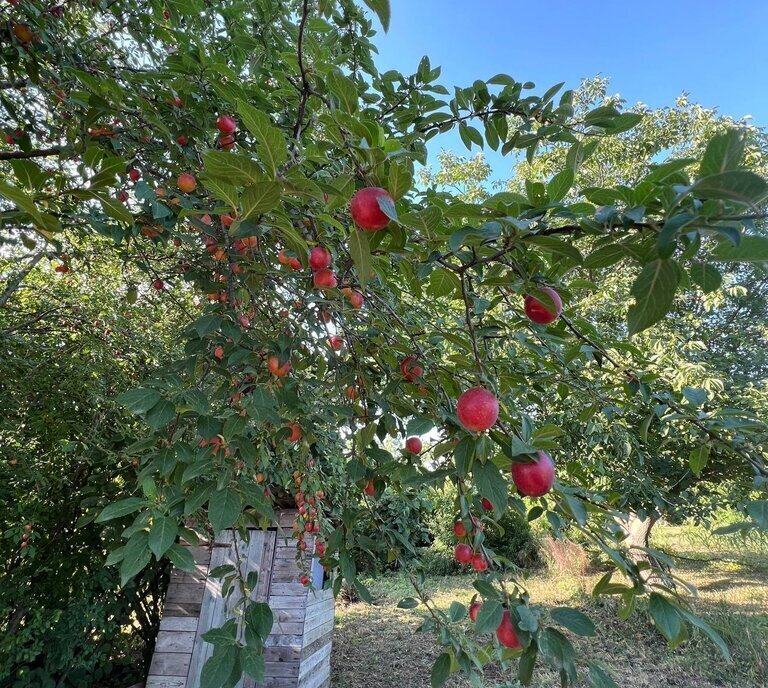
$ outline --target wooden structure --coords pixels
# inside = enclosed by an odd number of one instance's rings
[[[334,598],[331,590],[322,590],[323,570],[316,558],[312,563],[310,574],[318,592],[313,592],[297,581],[301,573],[296,561],[296,543],[291,532],[296,510],[285,510],[279,513],[278,522],[266,531],[251,529],[247,543],[235,537],[233,531],[224,531],[209,546],[189,547],[197,566],[194,573],[173,570],[156,645],[145,688],[199,688],[201,670],[214,648],[200,636],[211,628],[221,626],[229,616],[227,611],[237,598],[234,593],[225,601],[221,594],[221,580],[208,577],[208,572],[219,566],[237,563],[236,544],[242,560],[247,562],[247,573],[256,569],[259,575],[255,601],[268,601],[274,616],[274,624],[265,649],[265,680],[259,685],[246,676],[237,684],[237,688],[327,688],[330,684],[330,659],[334,614]],[[305,538],[308,552],[314,551],[314,537]]]

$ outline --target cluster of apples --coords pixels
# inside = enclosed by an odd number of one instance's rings
[[[324,497],[323,491],[319,490],[312,494],[306,496],[300,489],[295,495],[297,510],[297,516],[293,525],[294,536],[297,541],[297,549],[301,552],[306,551],[308,546],[305,537],[310,536],[315,536],[315,555],[322,558],[325,553],[325,545],[320,538],[319,534],[321,529],[319,522],[319,517],[322,513],[319,507]],[[307,574],[303,574],[298,580],[303,586],[309,586],[311,581]]]
[[[227,115],[221,115],[216,122],[216,126],[220,134],[217,139],[217,144],[220,149],[228,151],[235,147],[236,140],[234,135],[237,129],[237,123],[235,119]]]
[[[34,527],[30,524],[24,524],[24,532],[22,535],[22,539],[19,546],[23,549],[27,548],[29,544],[30,533]]]

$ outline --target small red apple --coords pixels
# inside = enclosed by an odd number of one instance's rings
[[[153,281],[152,285],[155,289],[159,291],[164,289],[164,284],[163,280],[159,279],[157,279]]]
[[[496,636],[500,644],[508,648],[520,649],[521,645],[512,623],[509,610],[504,610],[502,620],[496,631]]]
[[[229,135],[233,134],[237,129],[237,123],[233,117],[226,115],[222,115],[217,119],[216,124],[217,129],[222,133],[220,134]]]
[[[328,341],[330,346],[334,351],[338,351],[342,349],[344,345],[344,341],[343,338],[337,335],[332,335]]]
[[[224,354],[224,350],[222,346],[217,346],[214,351],[214,355],[217,359],[221,360],[222,359]]]
[[[129,196],[127,192],[123,190],[120,190],[116,195],[117,200],[123,203],[127,202],[129,198]]]
[[[325,247],[316,246],[311,249],[309,261],[310,267],[314,270],[319,270],[330,267],[332,257],[329,251]]]
[[[354,221],[359,227],[365,231],[378,231],[386,228],[390,221],[390,219],[381,209],[378,202],[378,198],[385,198],[393,203],[393,199],[385,189],[378,187],[371,187],[361,189],[354,195],[351,201],[350,208],[351,214]]]
[[[487,498],[483,497],[481,501],[483,508],[487,511],[493,511],[494,508],[492,503]]]
[[[486,571],[488,567],[488,563],[484,555],[480,553],[477,553],[472,556],[471,563],[473,569],[477,572],[482,572]]]
[[[511,468],[512,479],[520,494],[531,497],[540,497],[549,492],[553,487],[555,475],[555,466],[553,460],[546,452],[538,451],[538,461],[531,463],[512,463]]]
[[[179,135],[176,139],[177,143],[181,146],[186,146],[188,143],[188,137],[182,134],[183,135]]]
[[[400,365],[400,371],[407,381],[413,382],[418,378],[422,377],[424,371],[422,366],[418,365],[418,358],[411,356],[404,358]]]
[[[128,175],[132,182],[138,182],[141,177],[141,173],[138,169],[132,168],[128,171]]]
[[[536,324],[547,325],[555,321],[559,316],[562,310],[562,302],[558,293],[553,289],[548,287],[544,287],[540,290],[550,296],[555,306],[555,312],[552,311],[535,297],[528,295],[524,301],[524,310],[529,319]]]
[[[288,259],[288,266],[295,271],[302,271],[302,264],[298,258],[293,257]]]
[[[173,100],[174,105],[179,108],[183,108],[184,104],[182,100],[178,95],[174,95]]]
[[[468,564],[472,561],[473,557],[473,552],[472,548],[467,544],[461,543],[456,546],[454,552],[456,561],[462,564]]]
[[[349,293],[345,292],[351,306],[355,309],[360,309],[363,305],[365,301],[363,294],[358,291],[349,289],[348,292]]]
[[[499,405],[495,396],[489,391],[481,387],[476,387],[466,391],[460,396],[457,406],[457,413],[460,423],[468,430],[472,432],[483,432],[489,429],[496,423],[499,413]]]
[[[302,437],[302,430],[300,426],[296,423],[288,423],[287,427],[292,431],[287,440],[294,443],[299,441]]]
[[[323,556],[323,555],[325,551],[325,545],[321,542],[317,542],[315,548],[316,552],[319,556]]]
[[[463,538],[467,536],[467,532],[465,527],[462,521],[458,520],[459,521],[454,522],[453,528],[455,535],[459,538]]]
[[[235,137],[231,135],[224,136],[218,136],[218,145],[221,149],[225,151],[229,151],[233,149],[236,143]]]
[[[291,364],[290,359],[281,365],[279,357],[275,355],[268,357],[267,364],[268,370],[276,377],[285,377],[291,369]]]
[[[177,184],[178,188],[185,193],[191,193],[195,191],[197,184],[196,180],[194,176],[188,173],[183,173],[178,177]]]
[[[482,606],[481,602],[473,602],[469,608],[469,617],[472,622],[476,622],[479,611]]]
[[[374,496],[375,491],[375,487],[373,481],[368,481],[364,489],[365,494],[368,496]]]
[[[335,275],[329,268],[324,268],[315,272],[313,279],[314,286],[321,289],[325,290],[337,287],[337,280]]]
[[[409,437],[406,441],[405,446],[407,451],[413,454],[420,454],[423,448],[422,441],[417,437]]]
[[[303,586],[308,587],[310,583],[310,581],[309,577],[305,574],[300,577],[299,581]]]

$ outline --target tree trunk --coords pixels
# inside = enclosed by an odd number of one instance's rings
[[[653,527],[658,519],[654,517],[647,517],[642,520],[636,512],[630,512],[630,519],[621,525],[627,536],[624,542],[627,548],[648,547],[650,534]],[[631,552],[635,558],[647,558],[646,554],[636,549]]]

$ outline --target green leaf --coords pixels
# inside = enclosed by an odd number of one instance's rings
[[[577,265],[581,265],[584,261],[583,257],[577,248],[571,244],[555,237],[545,236],[535,236],[525,237],[525,243],[533,244],[542,248],[556,255],[563,256],[569,259]]]
[[[278,170],[288,160],[288,155],[286,141],[281,131],[272,122],[271,117],[244,101],[239,100],[237,106],[238,112],[242,118],[245,126],[254,137],[256,150],[260,160],[271,173],[273,178]]]
[[[624,246],[620,244],[610,244],[601,247],[589,254],[584,260],[584,267],[591,269],[610,267],[612,265],[627,257],[627,252]]]
[[[135,497],[130,497],[109,505],[102,510],[95,520],[96,523],[104,522],[127,515],[136,511],[142,507],[148,505],[147,501],[141,498]]]
[[[272,210],[279,203],[281,196],[281,185],[275,181],[264,181],[255,183],[245,188],[243,192],[241,201],[242,205],[242,214],[241,219],[245,220]]]
[[[561,607],[551,610],[550,615],[554,621],[574,633],[581,636],[594,636],[596,632],[594,624],[584,613],[572,608]]]
[[[179,543],[174,543],[167,551],[166,555],[173,565],[179,569],[185,571],[194,571],[196,568],[196,564],[192,555],[188,547],[180,545]]]
[[[168,517],[155,518],[150,529],[148,539],[149,548],[158,560],[162,557],[174,542],[178,533],[178,523],[176,519]]]
[[[205,178],[212,178],[218,183],[241,186],[264,180],[264,174],[258,165],[247,156],[220,151],[208,150],[202,156],[206,172]]]
[[[413,183],[413,178],[410,172],[404,165],[393,163],[390,166],[388,178],[388,190],[391,196],[396,200],[400,199],[403,195],[409,191]]]
[[[371,262],[371,254],[368,236],[363,232],[353,229],[349,239],[349,249],[361,287],[365,289],[372,269]]]
[[[449,607],[449,617],[451,622],[455,623],[467,617],[468,611],[466,607],[462,604],[454,600]]]
[[[100,201],[103,210],[106,215],[124,224],[133,225],[133,216],[123,203],[115,198],[111,197],[105,193],[93,192],[93,195]]]
[[[704,620],[693,614],[681,609],[680,613],[688,622],[700,629],[708,636],[717,647],[723,655],[727,662],[731,662],[731,656],[728,648],[722,637]]]
[[[158,430],[166,426],[172,421],[176,414],[175,404],[167,400],[161,400],[156,404],[147,412],[146,417],[147,422],[153,430]]]
[[[546,657],[552,665],[568,678],[571,682],[575,682],[577,677],[577,671],[575,661],[575,651],[572,645],[566,636],[554,628],[548,627],[543,630],[539,637],[539,645],[542,655]]]
[[[135,575],[145,568],[151,558],[151,552],[148,545],[148,536],[146,531],[142,530],[133,535],[125,546],[123,559],[120,566],[121,584],[123,586]]]
[[[222,627],[216,627],[209,630],[202,634],[201,638],[206,642],[213,645],[234,645],[237,640],[237,626],[233,619],[229,619]]]
[[[768,185],[765,180],[755,173],[743,170],[732,170],[712,175],[699,180],[691,187],[691,191],[696,197],[726,200],[731,200],[750,205],[754,205],[764,198],[768,192]]]
[[[732,128],[725,133],[714,136],[709,142],[701,162],[699,176],[706,177],[732,170],[738,169],[744,154],[745,144],[744,133],[738,129]]]
[[[722,285],[722,277],[719,271],[713,266],[702,262],[693,264],[689,268],[689,274],[692,281],[700,287],[704,293],[710,293],[719,289]]]
[[[566,196],[573,184],[575,176],[574,170],[568,167],[555,175],[547,184],[547,194],[548,198],[551,203],[556,203],[560,201]]]
[[[495,514],[500,515],[506,511],[508,502],[509,485],[499,469],[492,461],[486,461],[486,463],[475,462],[473,465],[473,472],[475,483],[481,496],[486,498],[493,504]]]
[[[691,451],[689,455],[689,464],[693,473],[698,477],[707,463],[709,458],[710,452],[709,446],[703,445]]]
[[[476,629],[478,633],[486,633],[495,632],[498,627],[501,623],[503,616],[503,608],[501,604],[494,600],[486,600],[482,605],[478,613],[476,623]]]
[[[628,310],[628,325],[630,334],[635,334],[646,329],[660,320],[671,308],[680,277],[680,269],[675,261],[658,259],[646,264],[631,288],[631,292],[635,299],[635,304]]]
[[[451,672],[451,657],[449,653],[443,652],[437,659],[432,667],[431,676],[431,684],[432,688],[440,688],[447,680]]]
[[[222,490],[217,491],[212,494],[209,500],[208,511],[211,524],[215,533],[218,533],[234,525],[241,511],[241,500],[239,495],[233,488],[227,487]]]
[[[262,639],[266,639],[270,633],[274,623],[273,613],[268,604],[261,602],[250,603],[245,612],[245,622],[251,631]]]
[[[124,406],[130,411],[137,414],[141,414],[147,412],[159,402],[161,398],[159,393],[155,390],[147,388],[137,388],[128,391],[116,397],[115,401]]]
[[[430,284],[428,288],[428,292],[435,297],[442,297],[454,294],[458,294],[461,290],[461,282],[458,276],[453,272],[443,268],[437,268],[432,273],[430,277]]]
[[[397,607],[403,609],[412,609],[417,607],[421,603],[416,598],[410,597],[406,597],[408,598],[404,598],[398,602]]]
[[[734,246],[730,241],[723,241],[715,247],[711,254],[711,259],[716,261],[735,262],[764,262],[768,261],[768,238],[755,236],[743,236],[738,246]]]
[[[249,676],[254,679],[257,684],[263,683],[265,668],[265,662],[263,654],[259,649],[246,646],[241,648],[240,656],[242,669]]]
[[[746,507],[746,512],[760,528],[768,530],[768,500],[757,500],[749,503]]]
[[[212,656],[207,660],[200,675],[200,688],[221,688],[226,685],[227,680],[232,671],[235,666],[237,655],[237,648],[232,645],[219,645],[214,648]]]
[[[619,688],[615,682],[607,672],[594,662],[588,662],[590,688]]]
[[[358,108],[358,91],[354,82],[339,71],[335,71],[328,74],[327,79],[327,86],[330,93],[334,98],[340,109],[345,113],[352,114],[356,112]]]
[[[677,608],[673,605],[665,598],[657,593],[651,593],[649,603],[649,612],[657,628],[668,641],[670,643],[674,642],[681,632],[681,627],[682,623]]]
[[[389,0],[364,0],[366,5],[374,12],[375,12],[379,19],[385,32],[389,31],[391,12]]]

